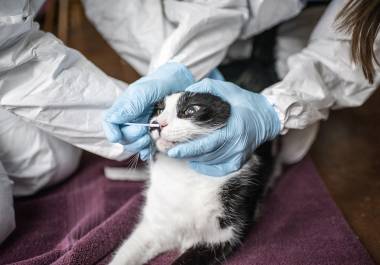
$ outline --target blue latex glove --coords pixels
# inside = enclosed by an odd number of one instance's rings
[[[182,64],[171,62],[160,67],[154,72],[138,80],[130,85],[126,90],[105,113],[103,124],[104,131],[109,141],[120,143],[125,145],[125,150],[132,153],[139,153],[141,159],[145,160],[149,158],[150,151],[149,147],[151,139],[148,133],[148,128],[146,127],[131,125],[122,125],[127,122],[133,122],[144,123],[148,122],[152,112],[155,103],[162,99],[167,95],[186,90],[184,89],[194,83],[193,77],[190,71]]]
[[[223,176],[238,170],[245,163],[252,153],[259,145],[267,140],[272,139],[279,134],[281,125],[277,113],[271,105],[263,95],[247,91],[233,84],[233,83],[209,79],[205,79],[187,88],[185,91],[210,93],[220,97],[231,105],[231,115],[225,127],[219,129],[207,136],[192,141],[188,143],[181,144],[169,150],[168,155],[171,157],[188,159],[192,168],[202,174],[213,176]]]
[[[224,77],[220,71],[216,68],[210,72],[207,77],[208,78],[216,80],[225,81]]]

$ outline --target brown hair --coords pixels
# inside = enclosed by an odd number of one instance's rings
[[[357,64],[361,65],[364,75],[369,82],[373,84],[374,78],[374,62],[378,65],[380,65],[378,59],[375,54],[374,47],[374,43],[377,35],[380,29],[380,0],[350,0],[339,13],[336,19],[338,23],[338,29],[346,33],[351,35],[352,39],[351,48],[351,53],[353,61]]]

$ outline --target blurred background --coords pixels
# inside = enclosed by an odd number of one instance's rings
[[[380,131],[379,119],[380,115],[380,91],[378,90],[362,107],[358,108],[341,110],[332,112],[329,119],[321,124],[319,135],[311,150],[311,156],[329,192],[350,225],[376,262],[380,264],[380,143],[379,139]],[[79,0],[47,0],[37,19],[43,30],[53,33],[67,45],[81,52],[107,74],[118,79],[131,83],[139,77],[136,71],[117,55],[85,17],[83,9]]]

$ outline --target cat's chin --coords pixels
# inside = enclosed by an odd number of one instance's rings
[[[156,142],[156,147],[159,152],[166,153],[168,152],[168,150],[175,146],[177,143],[178,142],[173,142],[165,140],[166,139],[159,138]]]

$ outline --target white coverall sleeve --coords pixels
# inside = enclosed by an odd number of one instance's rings
[[[189,0],[185,1],[171,0],[162,1],[120,0],[105,1],[101,0],[82,0],[88,17],[114,49],[140,73],[144,75],[170,60],[176,61],[187,66],[198,81],[221,63],[225,57],[230,46],[239,39],[245,39],[287,19],[296,15],[302,10],[303,4],[298,0],[248,0]]]
[[[123,159],[129,155],[124,153],[121,145],[108,143],[102,129],[102,114],[114,101],[126,86],[126,85],[107,76],[78,52],[65,46],[62,42],[51,34],[43,32],[38,29],[38,24],[32,21],[39,1],[17,0],[1,0],[0,5],[0,107],[17,115],[26,121],[56,137],[80,148],[102,156],[114,159]]]
[[[263,91],[263,93],[278,111],[282,125],[282,133],[286,133],[287,129],[302,129],[322,119],[327,119],[330,109],[336,109],[346,107],[360,106],[370,96],[380,83],[380,69],[376,65],[376,74],[374,84],[370,84],[365,78],[360,66],[355,64],[351,61],[350,50],[350,37],[342,33],[336,31],[335,17],[345,4],[345,0],[336,0],[331,3],[320,20],[311,37],[308,46],[299,53],[292,56],[288,59],[288,65],[289,71],[283,80]],[[375,44],[375,52],[379,58],[380,53],[379,36]]]

